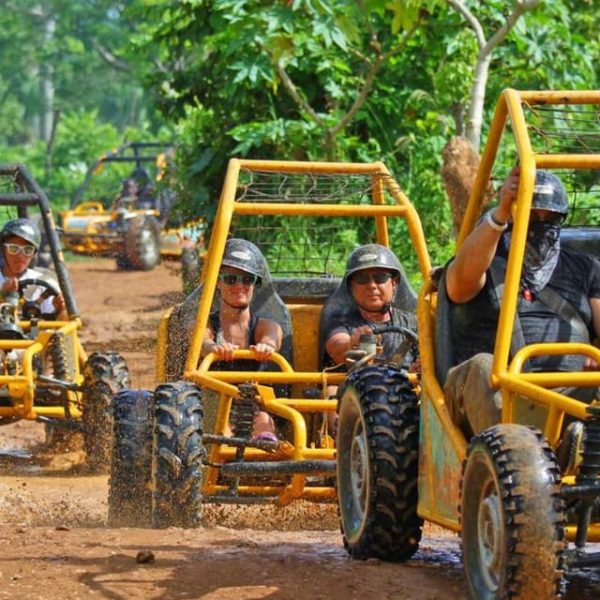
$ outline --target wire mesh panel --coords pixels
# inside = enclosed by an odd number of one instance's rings
[[[530,141],[534,152],[548,154],[600,154],[600,105],[591,104],[527,104],[523,105],[524,112],[528,127]]]
[[[600,104],[526,104],[523,106],[533,152],[540,154],[586,155],[600,154]],[[567,224],[574,225],[597,225],[600,221],[600,169],[562,169],[556,172],[565,185],[569,194],[570,208]]]
[[[535,156],[551,157],[550,166],[543,167],[558,176],[564,184],[569,196],[569,213],[565,221],[566,226],[597,225],[600,221],[600,169],[594,168],[589,159],[594,156],[600,156],[600,104],[590,103],[584,104],[574,103],[569,100],[556,104],[550,104],[544,99],[535,102],[530,100],[521,104],[529,143]],[[518,154],[514,136],[503,136],[499,150],[499,163],[506,167],[516,163]],[[495,171],[492,177],[495,187],[499,189],[507,172]],[[572,168],[574,163],[578,163],[576,168]],[[509,121],[509,127],[514,125]]]
[[[341,276],[349,253],[359,245],[376,241],[375,218],[362,216],[316,216],[308,213],[294,215],[236,214],[232,223],[231,234],[248,239],[257,244],[268,259],[272,274],[280,276],[310,277],[321,276]],[[236,194],[236,202],[258,204],[280,204],[313,206],[334,205],[395,205],[397,201],[390,192],[396,184],[388,174],[364,174],[276,172],[243,168],[240,173]],[[390,234],[390,247],[396,251],[398,244],[394,241],[407,236],[406,226],[403,218],[389,218],[387,224]]]

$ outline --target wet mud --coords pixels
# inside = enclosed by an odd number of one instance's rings
[[[347,557],[339,530],[336,506],[299,502],[284,508],[268,506],[205,506],[203,526],[193,530],[110,529],[106,527],[107,507],[107,476],[87,474],[80,439],[71,439],[63,448],[47,447],[42,424],[23,421],[0,428],[0,599],[70,600],[79,598],[208,600],[289,599],[353,599],[460,600],[466,597],[458,537],[433,525],[426,525],[420,549],[413,559],[403,564],[389,564],[377,560],[353,561]],[[70,272],[85,327],[82,337],[87,352],[106,349],[121,351],[129,364],[134,387],[153,388],[155,331],[164,308],[181,299],[181,283],[175,265],[168,264],[148,273],[117,271],[110,259],[73,263]],[[600,579],[592,572],[580,571],[569,574],[568,599],[600,598]]]

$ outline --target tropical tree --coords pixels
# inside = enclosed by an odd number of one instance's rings
[[[497,47],[504,41],[523,15],[537,7],[541,0],[514,0],[512,8],[504,21],[487,37],[482,23],[477,17],[475,12],[471,11],[464,0],[448,0],[449,4],[460,13],[474,33],[478,48],[477,58],[475,64],[467,118],[466,137],[476,150],[479,148],[483,121],[486,90],[492,56]]]
[[[139,69],[134,55],[127,55],[127,46],[135,24],[125,16],[125,10],[135,1],[83,0],[74,3],[67,0],[36,0],[32,2],[5,0],[0,18],[0,125],[0,144],[41,140],[50,142],[60,116],[71,111],[97,111],[100,118],[118,127],[139,126],[148,118],[148,106],[137,73]]]

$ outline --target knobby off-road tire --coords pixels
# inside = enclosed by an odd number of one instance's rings
[[[124,360],[121,355],[115,352],[95,352],[89,357],[84,370],[83,421],[84,445],[87,457],[87,464],[93,471],[107,471],[109,466],[112,443],[113,420],[112,415],[112,399],[119,392],[130,386],[130,379],[128,370]]]
[[[552,451],[538,430],[519,425],[497,425],[482,432],[471,440],[463,466],[460,513],[463,561],[470,597],[479,600],[529,598],[540,600],[554,598],[561,595],[564,542],[564,509],[559,489],[559,474]]]
[[[192,292],[199,285],[200,261],[196,248],[182,248],[181,261],[182,284],[184,293],[186,295]]]
[[[125,252],[125,263],[129,265],[129,268],[146,271],[151,270],[159,264],[160,260],[160,226],[154,217],[148,216],[139,216],[130,220],[128,226],[125,236],[124,244]],[[119,259],[123,262],[123,257]]]
[[[150,527],[152,523],[152,493],[151,486],[152,464],[152,431],[153,397],[152,392],[144,390],[125,390],[116,395],[113,401],[113,412],[114,426],[108,501],[108,526],[113,527]]]
[[[404,374],[391,367],[372,366],[350,374],[344,385],[344,390],[339,406],[339,418],[337,440],[337,485],[339,510],[344,546],[352,558],[364,560],[373,557],[391,561],[406,561],[416,552],[421,536],[422,520],[417,516],[418,450],[419,423],[418,400]]]
[[[202,406],[199,387],[187,382],[160,385],[155,391],[153,461],[154,502],[153,525],[158,528],[175,527],[193,528],[200,525],[202,502],[201,488],[202,482],[202,463],[205,453],[202,441]]]
[[[133,267],[130,263],[127,257],[123,254],[119,254],[116,258],[116,265],[119,270],[128,271],[133,269]]]

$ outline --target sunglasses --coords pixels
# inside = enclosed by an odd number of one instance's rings
[[[393,277],[393,273],[382,271],[369,274],[360,272],[353,275],[351,280],[360,285],[364,285],[369,283],[372,281],[378,284],[383,284],[388,282]]]
[[[35,254],[36,248],[31,245],[20,246],[22,245],[11,243],[5,243],[4,245],[9,255],[15,255],[22,254],[27,257],[31,257]]]
[[[255,284],[257,280],[257,276],[248,274],[242,275],[233,274],[229,273],[220,273],[219,278],[223,283],[229,286],[232,286],[240,283],[245,286],[249,286]]]

